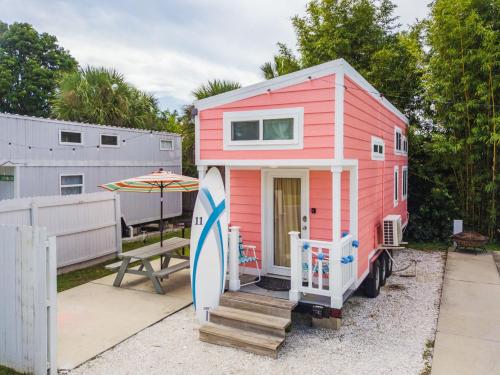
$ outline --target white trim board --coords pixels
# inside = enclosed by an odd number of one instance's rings
[[[297,84],[328,75],[335,74],[345,74],[358,85],[364,89],[375,99],[397,116],[408,125],[408,118],[386,99],[344,59],[338,59],[275,78],[245,87],[200,100],[194,102],[194,106],[200,111],[206,109],[215,107],[264,93]]]
[[[347,167],[352,166],[358,166],[358,160],[354,159],[344,159],[340,160],[334,159],[263,159],[259,160],[255,159],[251,160],[245,159],[234,159],[230,160],[201,160],[196,164],[199,166],[220,166],[243,167],[267,167],[271,168],[278,167],[320,167],[343,166]]]

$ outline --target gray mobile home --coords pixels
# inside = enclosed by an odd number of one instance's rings
[[[181,174],[182,153],[181,136],[171,133],[64,121],[0,113],[0,200],[25,197],[78,194],[102,191],[97,185],[109,182],[150,173],[159,168]],[[159,219],[159,196],[154,193],[122,193],[120,195],[122,215],[126,225],[134,225]],[[181,193],[167,193],[165,201],[165,217],[174,217],[182,214],[182,200]]]

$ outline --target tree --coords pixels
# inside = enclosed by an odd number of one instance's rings
[[[240,88],[242,86],[238,82],[227,80],[223,80],[216,79],[209,81],[205,84],[200,85],[199,87],[192,91],[193,96],[198,100],[200,100],[212,96],[217,95],[222,93]]]
[[[126,82],[123,75],[111,69],[89,67],[66,75],[60,80],[59,89],[52,103],[53,114],[59,119],[127,127],[152,129],[158,127],[158,108],[157,101],[154,97],[139,90]]]
[[[290,49],[283,43],[278,42],[278,54],[273,57],[273,61],[264,63],[260,68],[263,75],[265,79],[270,79],[302,69],[297,58]]]
[[[430,46],[428,69],[425,78],[426,99],[431,105],[430,115],[435,125],[435,130],[432,135],[431,151],[437,155],[449,172],[443,179],[459,204],[466,225],[471,228],[489,233],[492,238],[499,219],[497,207],[500,177],[497,171],[499,136],[497,129],[499,118],[497,107],[499,102],[500,84],[500,44],[498,30],[500,15],[499,3],[483,0],[436,0],[432,6],[432,12],[427,28],[427,42]]]
[[[26,115],[48,117],[50,113],[50,102],[55,94],[57,81],[63,72],[70,72],[77,70],[77,62],[68,52],[58,45],[56,37],[45,33],[39,33],[30,25],[26,23],[15,23],[10,25],[0,22],[0,111]]]
[[[422,61],[424,57],[422,49],[422,24],[418,24],[407,31],[395,32],[397,18],[394,14],[395,5],[389,0],[376,1],[372,0],[313,0],[307,5],[305,17],[294,16],[292,21],[297,39],[297,45],[300,56],[296,57],[286,45],[278,42],[278,54],[274,56],[274,63],[268,62],[261,66],[261,70],[267,79],[336,59],[343,58],[364,76],[386,97],[409,117],[411,123],[416,123],[421,105],[422,87]]]

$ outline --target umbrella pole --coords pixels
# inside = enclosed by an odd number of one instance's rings
[[[163,246],[163,184],[161,185],[160,196],[161,205],[160,210],[160,243],[162,248]]]

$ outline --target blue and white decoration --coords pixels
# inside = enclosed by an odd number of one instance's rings
[[[220,295],[224,292],[226,269],[228,254],[228,228],[225,190],[221,175],[217,168],[211,168],[200,183],[199,190],[193,214],[190,245],[191,284],[193,301],[197,317],[201,324],[208,320],[208,311],[218,306]]]

